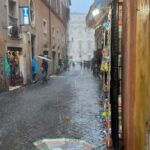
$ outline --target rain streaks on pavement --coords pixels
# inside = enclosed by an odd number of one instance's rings
[[[103,137],[103,126],[99,118],[101,107],[98,102],[98,98],[100,94],[100,82],[98,79],[94,78],[90,70],[81,70],[77,67],[64,73],[59,76],[52,76],[50,80],[46,85],[42,85],[39,83],[32,85],[10,92],[0,94],[0,150],[34,150],[33,142],[45,138],[71,138],[84,140],[89,143],[95,145],[97,148],[97,150],[106,150]]]

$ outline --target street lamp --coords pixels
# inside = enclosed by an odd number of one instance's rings
[[[100,10],[105,9],[109,9],[111,7],[102,7],[94,9],[92,13],[93,17],[98,16],[96,15],[100,14]]]

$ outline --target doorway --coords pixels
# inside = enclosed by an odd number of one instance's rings
[[[56,52],[53,51],[52,53],[53,61],[53,74],[55,74],[55,69],[56,57]]]
[[[22,55],[22,49],[20,48],[12,47],[8,47],[7,54],[8,61],[10,68],[9,86],[9,90],[12,90],[21,86],[24,84],[24,79],[23,75],[24,69],[23,67],[25,67],[20,64],[22,64],[21,60],[22,61],[21,57]]]
[[[31,34],[31,58],[34,58],[35,54],[35,35]]]

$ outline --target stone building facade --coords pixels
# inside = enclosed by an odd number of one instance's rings
[[[70,0],[59,0],[55,1],[49,0],[5,0],[0,2],[1,11],[0,16],[0,63],[1,61],[0,68],[0,83],[4,87],[0,86],[2,90],[10,85],[9,79],[4,80],[6,76],[5,74],[4,61],[5,57],[9,54],[11,58],[17,59],[18,72],[22,79],[22,84],[26,84],[32,82],[32,58],[35,58],[38,64],[39,68],[38,70],[40,75],[41,60],[36,57],[43,53],[52,59],[49,63],[49,74],[57,73],[56,69],[60,66],[60,62],[64,64],[67,54],[66,48],[67,46],[66,37],[67,39],[67,30],[69,18],[69,7],[71,3]]]
[[[94,30],[90,30],[86,28],[85,18],[86,18],[85,14],[77,13],[71,13],[71,17],[69,27],[69,59],[70,59],[76,62],[82,61],[86,61],[91,60],[91,59],[93,56],[95,48]]]

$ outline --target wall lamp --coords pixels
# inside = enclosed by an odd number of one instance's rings
[[[105,9],[109,9],[111,7],[100,7],[100,9],[96,8],[97,9],[94,9],[92,13],[93,17],[98,16],[96,15],[100,14],[100,10]]]
[[[12,26],[11,25],[6,28],[11,29],[12,29]]]
[[[92,14],[94,17],[100,13],[99,9],[95,9],[92,13]]]

